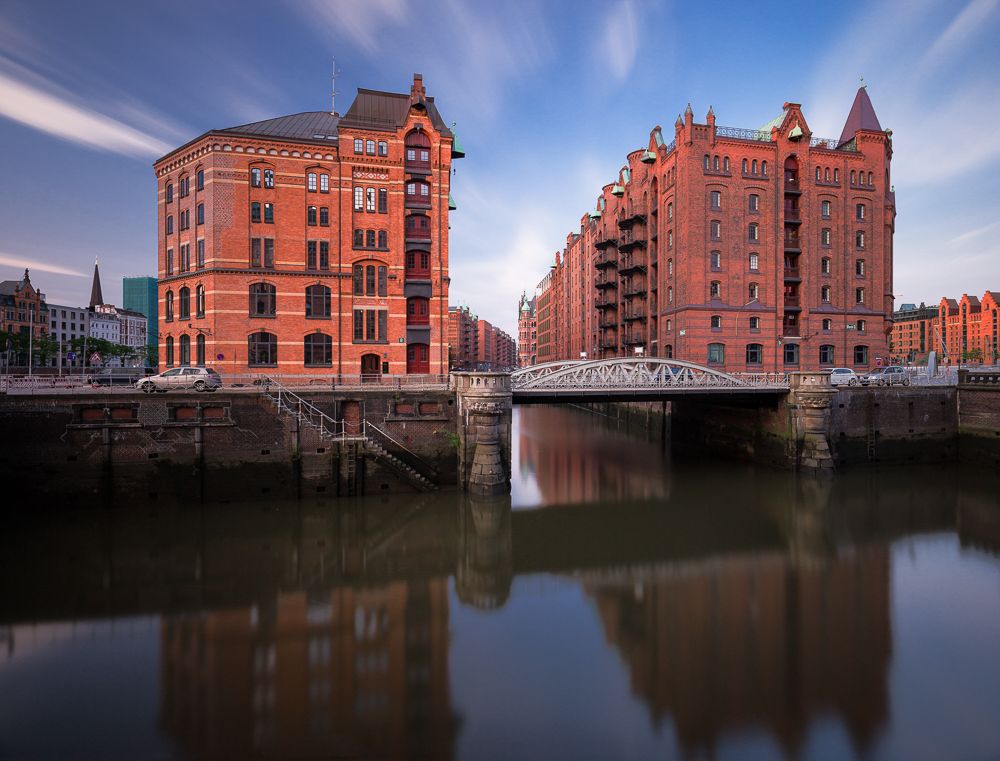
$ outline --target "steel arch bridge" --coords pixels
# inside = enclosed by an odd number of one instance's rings
[[[788,393],[789,387],[788,376],[782,373],[732,374],[694,363],[673,359],[647,358],[613,358],[598,360],[566,360],[549,362],[520,369],[512,373],[511,382],[515,402],[528,403],[533,401],[630,400],[665,400],[673,396],[692,395],[774,395]]]

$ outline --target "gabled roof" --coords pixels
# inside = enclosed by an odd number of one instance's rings
[[[225,132],[283,138],[310,139],[336,139],[338,135],[338,124],[342,117],[324,111],[304,112],[228,128],[220,131]]]
[[[20,285],[21,281],[8,280],[0,282],[0,295],[4,295],[11,296],[15,295],[15,288]]]
[[[855,137],[855,133],[859,130],[883,131],[881,127],[865,87],[861,87],[858,91],[840,138],[840,144],[846,143]]]
[[[384,129],[396,129],[404,124],[411,106],[411,95],[385,92],[359,88],[357,97],[341,120],[344,127]],[[437,130],[444,133],[447,128],[434,103],[433,97],[421,97],[419,102],[426,107],[429,119]]]

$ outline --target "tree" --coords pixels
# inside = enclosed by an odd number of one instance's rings
[[[974,347],[968,350],[963,350],[962,355],[962,359],[966,361],[982,361],[983,356],[981,347]]]
[[[59,342],[50,335],[46,334],[34,338],[33,346],[34,350],[33,355],[33,360],[36,365],[48,365],[50,358],[54,355],[58,355],[60,347]]]
[[[154,368],[158,366],[158,345],[151,343],[141,347],[137,350],[140,356],[144,359],[146,366]]]

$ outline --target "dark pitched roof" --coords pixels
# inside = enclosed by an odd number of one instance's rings
[[[4,295],[13,296],[15,293],[15,288],[19,285],[21,281],[6,280],[6,281],[0,282],[0,295]]]
[[[858,130],[865,130],[882,131],[881,127],[865,87],[861,87],[858,91],[840,138],[840,144],[850,141]]]
[[[144,318],[146,317],[143,313],[133,310],[122,308],[117,308],[116,310],[119,315]]]
[[[100,281],[98,265],[95,258],[95,266],[94,275],[90,305],[90,307],[101,305],[104,303]]]
[[[337,138],[340,117],[329,112],[321,111],[317,112],[304,112],[219,130],[225,132],[283,138],[316,139]]]
[[[344,127],[394,129],[402,125],[405,121],[411,105],[411,95],[383,92],[359,88],[357,97],[342,119]],[[448,130],[431,97],[423,98],[419,100],[426,106],[429,119],[436,129],[442,132]]]

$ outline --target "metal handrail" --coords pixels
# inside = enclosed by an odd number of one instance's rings
[[[371,440],[367,432],[367,428],[371,428],[392,442],[397,446],[425,465],[429,469],[433,472],[436,472],[433,466],[402,443],[386,431],[367,420],[363,420],[363,429],[365,438]]]
[[[353,437],[347,431],[347,421],[337,421],[269,376],[264,376],[263,393],[277,403],[279,409],[285,408],[298,419],[300,423],[305,420],[306,424],[321,432],[325,432],[335,439],[346,440]],[[363,429],[352,438],[364,438]],[[271,390],[272,384],[277,390],[277,396],[272,395]],[[287,400],[292,400],[293,405],[289,405]],[[283,402],[282,396],[286,398]]]

